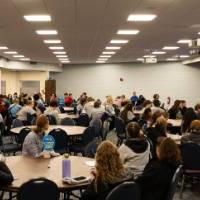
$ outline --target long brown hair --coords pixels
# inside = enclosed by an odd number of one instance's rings
[[[36,121],[36,126],[33,130],[34,132],[38,134],[39,133],[43,133],[44,132],[46,128],[49,123],[48,118],[43,114],[39,116],[38,117]]]
[[[105,141],[98,147],[96,155],[96,162],[97,180],[102,181],[100,182],[111,184],[117,182],[121,177],[124,170],[124,168],[122,162],[121,162],[119,153],[116,146],[112,143],[109,141]]]

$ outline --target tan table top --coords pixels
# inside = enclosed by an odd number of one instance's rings
[[[177,145],[178,144],[181,144],[181,140],[182,136],[181,135],[171,134],[167,134],[167,138],[168,137],[175,141]]]
[[[49,128],[48,132],[49,131],[50,131],[57,128],[63,129],[67,134],[67,135],[72,136],[80,135],[83,134],[84,130],[85,132],[86,127],[78,126],[72,126],[56,125],[50,125]],[[18,134],[20,133],[18,132],[22,131],[20,130],[26,127],[32,128],[31,129],[35,127],[36,126],[24,126],[22,127],[12,128],[10,131],[13,133]]]
[[[168,123],[172,124],[172,126],[179,127],[181,127],[182,122],[181,118],[180,120],[178,119],[168,119],[167,122]]]
[[[74,107],[63,107],[64,111],[74,111]]]
[[[71,114],[73,115],[65,113],[60,113],[59,115],[58,113],[59,119],[69,118],[73,119],[77,119],[78,117],[78,115]]]
[[[49,159],[45,159],[39,158],[38,159],[21,156],[12,156],[10,157],[6,157],[6,163],[10,169],[15,179],[12,185],[4,187],[5,190],[12,191],[17,191],[22,184],[33,178],[45,177],[46,178],[56,183],[60,190],[71,190],[76,188],[85,187],[89,184],[85,183],[87,184],[75,185],[69,185],[65,183],[62,182],[62,156],[57,157]],[[90,172],[91,166],[90,168],[87,164],[86,166],[86,161],[90,161],[94,159],[82,157],[70,156],[69,158],[71,161],[71,175],[72,177],[79,176],[83,176],[88,177],[90,176]]]

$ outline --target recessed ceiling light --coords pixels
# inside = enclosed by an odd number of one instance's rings
[[[166,52],[162,51],[155,51],[151,53],[157,55],[166,54]]]
[[[0,46],[0,50],[4,50],[9,48],[5,46]]]
[[[69,56],[65,55],[56,55],[57,58],[67,58]]]
[[[116,33],[118,34],[127,35],[134,35],[139,33],[139,30],[120,30]]]
[[[107,58],[98,58],[99,61],[107,61],[109,59]]]
[[[166,61],[177,61],[179,59],[175,58],[167,58]]]
[[[176,42],[182,44],[187,44],[191,42],[191,40],[187,39],[183,39]]]
[[[15,51],[8,51],[3,53],[7,54],[17,54],[17,52]]]
[[[35,32],[39,35],[56,35],[59,33],[55,30],[38,30]]]
[[[153,55],[145,55],[142,57],[147,58],[153,58],[157,56]]]
[[[61,40],[44,40],[44,43],[51,44],[57,44],[61,43]]]
[[[52,46],[50,47],[49,48],[49,49],[54,50],[61,50],[65,48],[61,46]]]
[[[187,58],[191,56],[187,55],[181,55],[178,57],[183,58]]]
[[[122,47],[116,46],[109,46],[104,49],[111,50],[117,50],[121,48]]]
[[[144,61],[144,58],[137,58],[137,61]]]
[[[59,58],[60,61],[69,61],[69,59],[67,58]]]
[[[105,61],[101,61],[97,60],[96,63],[105,63]]]
[[[51,21],[51,19],[50,15],[25,15],[24,17],[26,21],[35,22],[42,22]]]
[[[66,52],[64,51],[57,51],[53,52],[53,54],[66,54]]]
[[[19,58],[24,58],[24,55],[15,55],[12,57]]]
[[[110,43],[115,44],[124,44],[128,43],[128,40],[111,40]]]
[[[101,53],[104,54],[108,54],[112,55],[116,53],[117,52],[112,51],[108,52],[104,51],[104,52]]]
[[[61,61],[59,62],[66,63],[70,63],[69,59],[68,61]]]
[[[30,58],[21,58],[18,60],[25,61],[30,61]]]
[[[151,21],[153,20],[158,16],[150,14],[144,15],[139,15],[135,14],[137,15],[129,15],[129,16],[127,20],[128,21]]]
[[[162,48],[164,49],[162,50],[176,50],[180,48],[177,46],[166,46]]]
[[[110,58],[112,56],[110,55],[102,55],[98,57],[102,58]]]

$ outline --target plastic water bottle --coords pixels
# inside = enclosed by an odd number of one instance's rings
[[[71,177],[71,160],[64,157],[64,159],[62,161],[62,178],[69,177]]]

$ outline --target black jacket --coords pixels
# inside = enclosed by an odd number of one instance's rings
[[[7,166],[4,162],[0,161],[0,185],[4,185],[12,183],[14,179],[12,174],[8,167]]]
[[[165,200],[167,196],[169,188],[171,181],[176,169],[176,166],[172,166],[170,165],[157,160],[153,160],[149,162],[145,168],[143,173],[136,181],[138,184],[141,190],[142,198],[141,200]]]

